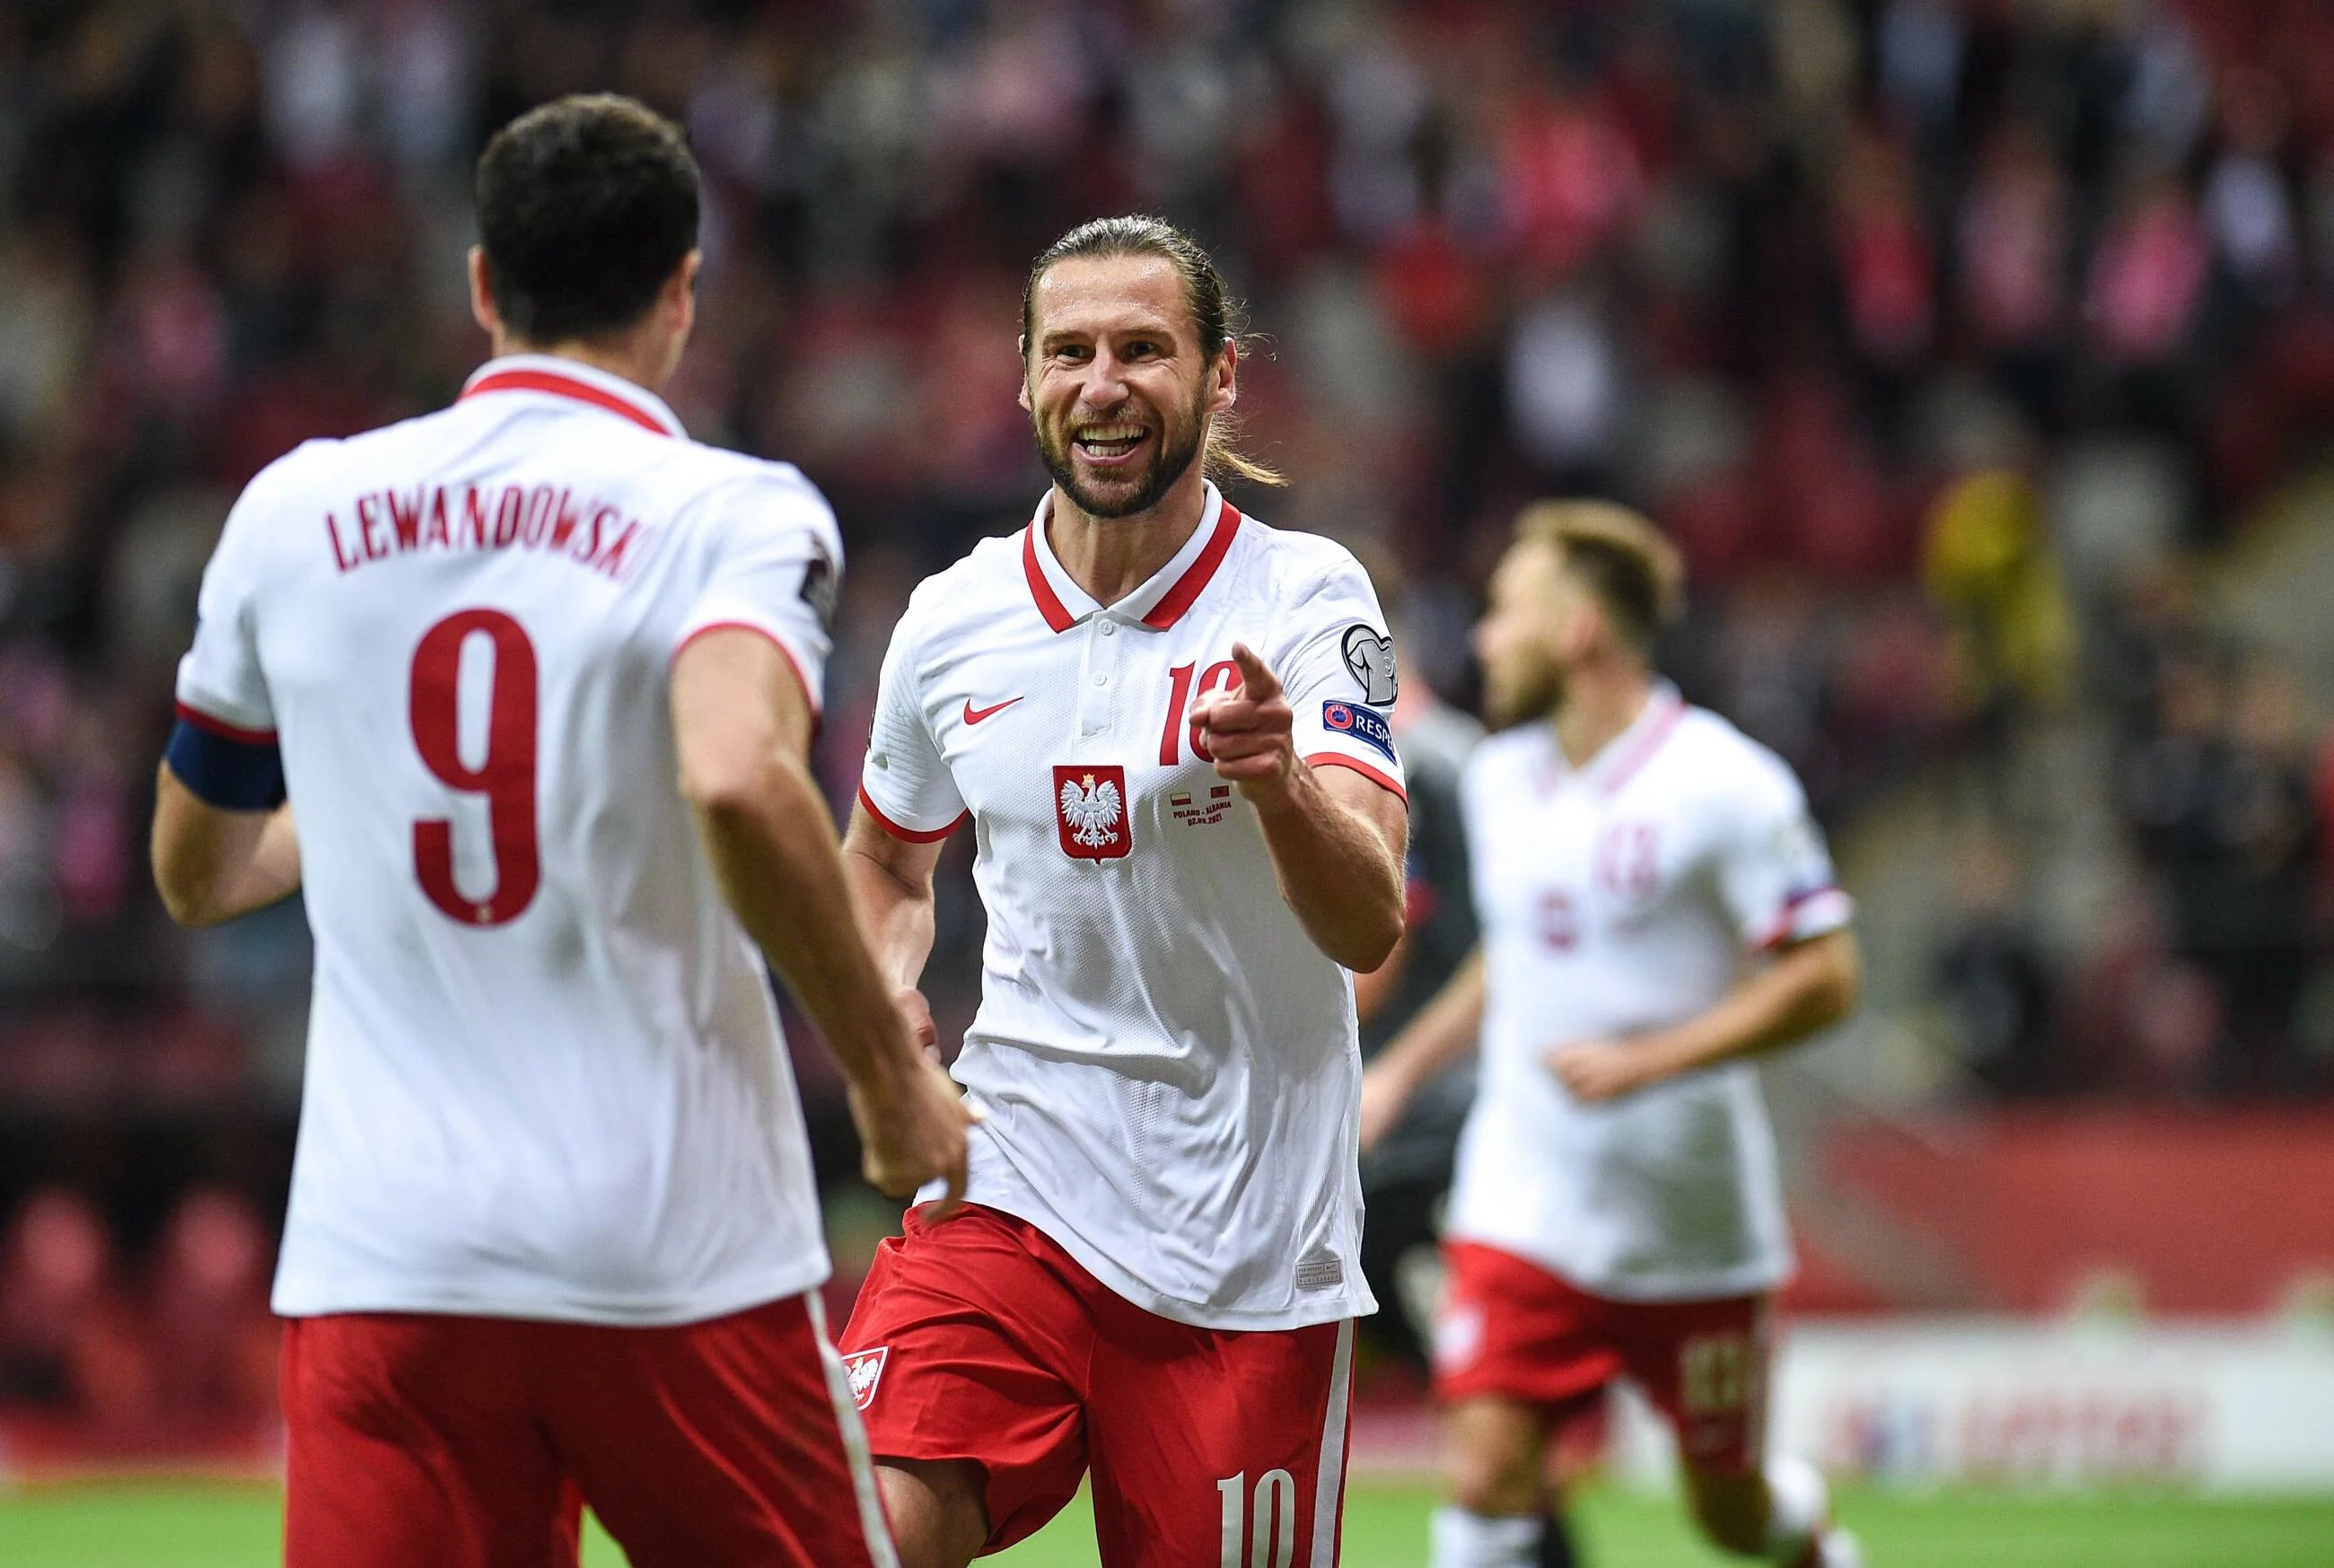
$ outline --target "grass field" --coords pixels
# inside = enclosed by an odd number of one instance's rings
[[[1916,1497],[1864,1492],[1847,1495],[1841,1512],[1863,1536],[1874,1568],[2334,1568],[2334,1497],[2223,1501],[2151,1494],[2083,1499],[1967,1494]],[[259,1487],[143,1483],[76,1486],[0,1496],[0,1563],[8,1568],[248,1568],[275,1562],[279,1502],[272,1491]],[[1597,1488],[1579,1499],[1577,1528],[1590,1568],[1710,1568],[1728,1561],[1696,1545],[1668,1504],[1615,1490]],[[1423,1488],[1379,1484],[1356,1488],[1348,1508],[1345,1568],[1420,1568],[1424,1559],[1425,1523],[1432,1495]],[[1095,1562],[1090,1526],[1082,1503],[1030,1542],[989,1561],[1001,1568],[1090,1568]],[[585,1553],[586,1568],[620,1568],[624,1559],[603,1536]]]

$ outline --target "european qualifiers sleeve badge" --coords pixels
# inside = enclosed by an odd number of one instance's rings
[[[1364,692],[1364,701],[1374,707],[1389,707],[1397,700],[1398,675],[1394,645],[1391,637],[1381,634],[1367,623],[1355,622],[1344,632],[1341,646],[1345,666]]]
[[[1329,732],[1358,739],[1383,754],[1390,761],[1397,760],[1394,736],[1388,720],[1372,707],[1335,699],[1325,702],[1323,708],[1323,725]]]
[[[832,632],[839,595],[840,582],[834,562],[823,543],[814,539],[812,554],[805,563],[799,595],[816,617],[822,629]]]

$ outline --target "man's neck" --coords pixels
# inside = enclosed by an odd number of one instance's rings
[[[1567,674],[1564,696],[1553,717],[1553,727],[1567,761],[1576,769],[1587,765],[1609,744],[1630,727],[1644,712],[1653,695],[1653,675],[1644,665],[1621,659],[1602,659]]]
[[[1203,477],[1196,462],[1153,508],[1118,518],[1096,518],[1085,513],[1056,485],[1047,510],[1046,538],[1056,559],[1077,586],[1102,606],[1112,605],[1141,587],[1170,562],[1196,532],[1207,506]]]
[[[492,351],[497,358],[525,354],[570,360],[618,377],[661,396],[670,379],[670,356],[667,343],[636,334],[605,340],[570,340],[545,346],[526,342],[499,332],[493,337]]]

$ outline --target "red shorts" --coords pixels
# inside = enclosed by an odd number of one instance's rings
[[[1199,1563],[1335,1564],[1346,1448],[1352,1320],[1285,1331],[1222,1332],[1181,1325],[1132,1305],[1100,1284],[1045,1234],[1020,1219],[976,1206],[937,1226],[911,1211],[904,1236],[882,1245],[842,1343],[877,1457],[974,1461],[984,1467],[990,1552],[1028,1536],[1059,1511],[1091,1469],[1100,1560],[1113,1568],[1191,1568]]]
[[[826,1340],[815,1297],[804,1295],[694,1325],[624,1328],[431,1314],[343,1314],[290,1320],[283,1340],[282,1390],[289,1435],[285,1563],[294,1568],[575,1568],[581,1505],[587,1501],[637,1568],[781,1564],[816,1568],[892,1563],[870,1464],[841,1364]]]
[[[1447,1271],[1434,1328],[1434,1392],[1445,1404],[1479,1397],[1504,1398],[1540,1407],[1560,1420],[1621,1375],[1638,1384],[1677,1429],[1683,1458],[1693,1469],[1713,1474],[1746,1475],[1760,1464],[1771,1342],[1767,1294],[1683,1303],[1623,1302],[1588,1294],[1527,1260],[1481,1244],[1450,1240],[1442,1247]]]

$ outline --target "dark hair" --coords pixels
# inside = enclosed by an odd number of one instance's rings
[[[1132,215],[1092,220],[1063,235],[1034,260],[1022,295],[1022,333],[1025,355],[1036,338],[1035,299],[1037,284],[1054,265],[1067,260],[1124,256],[1153,257],[1166,261],[1178,274],[1203,355],[1210,363],[1229,345],[1239,347],[1244,338],[1239,328],[1239,305],[1229,295],[1223,278],[1208,253],[1193,239],[1164,220],[1148,216]],[[1228,411],[1211,421],[1202,467],[1211,478],[1231,474],[1261,485],[1278,486],[1287,482],[1275,469],[1236,450],[1239,428],[1237,418]]]
[[[622,331],[641,320],[680,262],[697,245],[701,174],[680,128],[631,98],[612,94],[569,95],[539,106],[506,125],[489,140],[476,167],[475,203],[494,303],[507,330],[523,341],[543,346]]]
[[[1683,594],[1683,563],[1677,548],[1643,515],[1615,503],[1597,500],[1541,501],[1526,507],[1517,521],[1518,540],[1553,548],[1563,568],[1581,580],[1602,606],[1616,634],[1641,652],[1650,649],[1659,631],[1677,615]]]

